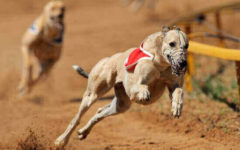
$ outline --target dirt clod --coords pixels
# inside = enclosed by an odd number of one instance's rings
[[[28,134],[26,138],[22,139],[18,142],[17,150],[46,150],[46,149],[42,143],[40,141],[38,136],[30,129]]]

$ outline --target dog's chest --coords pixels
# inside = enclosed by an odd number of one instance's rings
[[[152,82],[148,85],[149,89],[149,92],[151,93],[151,97],[153,98],[151,98],[153,101],[161,97],[163,93],[168,82],[172,82],[169,80],[173,80],[171,79],[172,75],[171,72],[171,68],[167,68],[165,71],[161,71],[160,74],[160,78],[157,79]]]
[[[49,43],[42,40],[41,40],[37,42],[32,46],[32,47],[35,56],[40,59],[54,59],[58,57],[61,51],[61,46],[58,46],[50,44]]]
[[[64,31],[64,26],[63,29],[50,29],[52,30],[48,29],[44,30],[43,34],[42,35],[42,40],[52,45],[61,45],[63,41]]]
[[[151,99],[154,100],[160,98],[163,93],[165,88],[165,84],[164,81],[160,80],[157,80],[155,81],[150,84],[149,83],[148,89],[151,95]]]
[[[46,29],[42,34],[42,38],[41,38],[32,45],[32,48],[36,57],[37,57],[40,59],[45,59],[43,60],[50,59],[54,59],[58,57],[59,57],[61,50],[62,46],[62,42],[63,34],[64,30],[52,30]]]

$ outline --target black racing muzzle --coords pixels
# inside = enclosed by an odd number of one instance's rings
[[[184,54],[183,53],[179,55],[179,57],[169,55],[167,57],[171,65],[172,73],[176,75],[176,76],[180,76],[180,75],[185,73],[187,69],[187,60]]]

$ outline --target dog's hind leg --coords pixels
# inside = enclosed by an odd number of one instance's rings
[[[86,93],[85,91],[84,97],[80,106],[79,109],[78,113],[76,115],[70,123],[64,133],[58,137],[55,141],[55,146],[57,146],[57,148],[64,148],[64,147],[67,143],[70,136],[73,131],[79,123],[79,121],[81,117],[96,100],[97,100],[98,96],[98,95],[94,93],[90,93],[87,91]]]
[[[79,123],[79,121],[84,113],[88,110],[88,109],[99,97],[103,95],[110,90],[113,86],[115,82],[115,74],[112,72],[106,69],[104,71],[104,67],[107,65],[102,65],[105,63],[99,63],[101,64],[95,66],[92,70],[88,80],[88,86],[86,91],[84,94],[83,99],[78,112],[77,114],[68,126],[64,133],[60,136],[59,136],[55,142],[55,144],[57,147],[58,148],[64,148],[64,147],[67,143],[70,136],[73,131]]]
[[[89,120],[87,124],[78,131],[79,137],[79,139],[83,139],[86,138],[89,133],[95,124],[97,123],[106,117],[113,115],[115,115],[124,112],[129,108],[131,103],[125,92],[125,90],[122,84],[123,83],[117,83],[114,87],[115,93],[116,95],[111,103],[107,105],[102,108],[100,108],[94,116]]]

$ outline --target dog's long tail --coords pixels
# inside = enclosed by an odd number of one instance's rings
[[[88,78],[89,74],[83,70],[80,66],[76,65],[71,66],[73,67],[73,69],[77,71],[79,75],[83,76],[84,78]]]

